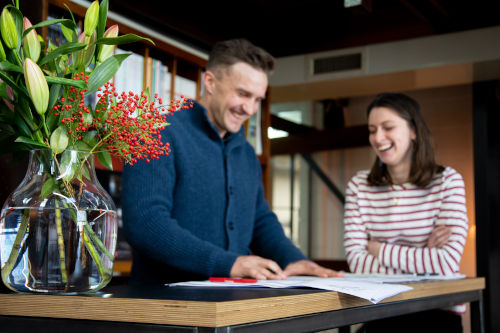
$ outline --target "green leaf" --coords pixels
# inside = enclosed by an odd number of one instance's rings
[[[51,132],[56,128],[59,123],[60,116],[55,116],[53,112],[48,112],[46,115],[46,124],[49,131],[50,132]]]
[[[24,136],[29,137],[33,136],[32,135],[32,132],[28,126],[25,121],[19,114],[20,113],[16,113],[15,116],[14,121],[16,125],[20,132],[18,132]],[[37,128],[33,125],[35,124],[31,124],[34,126],[31,128]],[[16,108],[17,110],[17,106],[16,104]]]
[[[52,134],[50,138],[50,146],[52,150],[55,154],[58,154],[64,151],[68,145],[69,141],[69,139],[67,131],[65,127],[63,126],[59,126]]]
[[[97,27],[97,37],[100,38],[102,37],[105,31],[106,27],[107,16],[109,4],[108,5],[109,1],[108,0],[104,0],[100,3],[99,12],[99,19]]]
[[[29,138],[20,136],[16,138],[15,142],[22,143],[24,143],[32,145],[39,146],[44,148],[48,148],[48,146],[44,144],[33,140]]]
[[[1,71],[0,72],[0,79],[1,79],[7,83],[10,87],[23,97],[28,99],[30,98],[26,89],[23,87],[18,86],[7,74]]]
[[[91,94],[95,92],[107,82],[112,78],[119,68],[121,64],[131,53],[126,53],[124,54],[119,54],[111,56],[102,63],[98,65],[94,72],[90,77],[88,81],[88,90],[85,95]]]
[[[45,198],[49,195],[53,193],[56,188],[56,183],[53,177],[48,177],[44,183],[41,190],[41,199]]]
[[[118,37],[100,38],[95,42],[95,44],[116,45],[126,44],[136,42],[143,40],[144,40],[148,41],[154,45],[154,43],[151,39],[143,37],[133,34],[127,34]]]
[[[5,71],[14,72],[23,73],[23,69],[21,66],[15,65],[7,61],[4,61],[0,62],[0,70]]]
[[[52,25],[60,23],[66,27],[70,29],[74,29],[77,27],[76,26],[72,20],[66,19],[50,19],[41,22],[29,28],[25,31],[23,32],[22,36],[23,40],[25,36],[33,29]]]
[[[101,151],[97,153],[97,155],[98,161],[105,167],[110,170],[114,170],[113,169],[111,154],[107,151]]]
[[[71,43],[66,43],[62,45],[55,49],[45,56],[38,62],[39,66],[41,66],[63,55],[66,55],[85,48],[87,45],[83,43],[73,42],[69,42]]]
[[[72,42],[77,40],[74,39],[75,34],[73,29],[69,28],[63,24],[61,24],[61,29],[64,36],[68,42]]]
[[[60,165],[61,174],[60,177],[61,177],[67,181],[71,181],[74,177],[80,165],[80,160],[79,162],[78,158],[73,158],[76,156],[73,156],[72,151],[68,150],[65,150],[62,154]]]
[[[77,141],[74,145],[74,150],[83,151],[89,152],[90,151],[92,147],[90,146],[86,143],[82,141]]]
[[[52,76],[45,76],[47,83],[55,84],[59,84],[72,86],[80,88],[85,89],[87,86],[84,81],[80,80],[75,80],[64,78]]]
[[[1,97],[9,99],[8,95],[7,94],[6,88],[7,86],[5,82],[1,81],[0,84],[0,97]]]
[[[82,173],[84,177],[90,180],[91,179],[89,170],[86,164],[85,163],[82,169]]]
[[[58,100],[60,96],[61,86],[61,84],[52,84],[50,88],[48,110],[52,110],[52,109]]]
[[[91,130],[86,133],[82,140],[84,142],[89,146],[93,148],[95,147],[98,141],[97,135],[97,131],[93,130]]]

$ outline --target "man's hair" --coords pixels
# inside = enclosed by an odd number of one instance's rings
[[[215,44],[210,54],[206,69],[214,72],[229,67],[234,64],[240,62],[246,63],[254,68],[262,71],[267,74],[271,74],[274,68],[274,58],[267,52],[261,48],[254,45],[245,39],[234,39],[218,42]]]
[[[434,151],[432,145],[432,139],[428,128],[421,113],[419,104],[415,100],[404,94],[400,93],[381,93],[371,102],[367,109],[367,117],[375,107],[385,107],[391,109],[407,122],[409,127],[415,131],[416,137],[412,145],[412,158],[409,178],[409,182],[419,186],[424,187],[431,182],[435,174],[442,172],[445,168],[435,163]],[[369,185],[380,186],[392,184],[392,180],[385,164],[377,157],[368,177]]]

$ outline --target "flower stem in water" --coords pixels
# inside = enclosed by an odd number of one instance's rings
[[[57,241],[58,242],[59,252],[60,263],[61,277],[62,282],[65,283],[67,282],[67,276],[66,267],[65,252],[64,239],[62,231],[61,213],[57,201],[55,201],[56,211],[55,209],[56,219]]]
[[[8,259],[1,271],[2,278],[4,281],[8,281],[8,278],[12,271],[17,260],[21,246],[21,242],[25,236],[28,226],[29,218],[30,212],[29,214],[29,209],[25,209],[17,232],[15,240],[13,245]]]

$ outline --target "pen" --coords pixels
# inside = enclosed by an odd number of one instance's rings
[[[219,277],[210,277],[209,280],[211,282],[226,282],[245,283],[257,283],[257,280],[255,279],[243,278],[237,278]]]
[[[417,276],[425,276],[423,277],[432,276],[436,276],[440,274],[434,273],[418,273]]]

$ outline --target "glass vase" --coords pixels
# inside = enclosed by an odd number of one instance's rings
[[[115,206],[110,196],[98,182],[95,172],[93,155],[87,152],[68,150],[56,155],[49,149],[31,150],[27,173],[21,183],[7,199],[1,211],[0,230],[0,259],[2,280],[7,287],[15,291],[26,292],[65,293],[79,293],[100,290],[111,280],[114,255],[117,237],[117,218]]]

